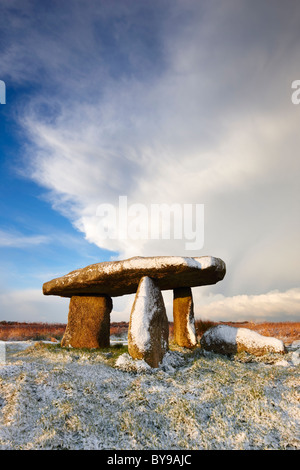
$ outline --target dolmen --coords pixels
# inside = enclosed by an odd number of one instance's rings
[[[158,256],[156,257],[135,257],[126,260],[96,263],[47,282],[43,286],[43,295],[53,295],[70,298],[68,322],[61,345],[65,347],[84,348],[104,348],[110,346],[110,315],[112,308],[112,297],[136,293],[130,316],[128,335],[128,353],[135,359],[143,359],[152,367],[158,367],[168,349],[169,325],[161,290],[173,290],[174,341],[180,346],[193,349],[197,342],[195,327],[192,287],[215,284],[224,278],[226,270],[225,264],[221,259],[209,256],[196,257]]]

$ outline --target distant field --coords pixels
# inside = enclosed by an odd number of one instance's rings
[[[36,323],[18,322],[0,321],[0,340],[5,341],[43,340],[55,340],[60,341],[63,336],[67,324],[59,323]],[[215,322],[196,320],[196,328],[199,339],[205,331],[212,326],[222,323],[227,324],[232,326],[248,328],[257,332],[265,336],[272,336],[282,340],[286,344],[290,344],[295,340],[300,339],[300,322],[264,322],[260,323],[246,322],[239,323],[229,322]],[[110,334],[116,336],[122,336],[126,334],[128,329],[128,322],[111,322]],[[172,322],[169,323],[170,337],[172,337],[173,331],[173,324]]]
[[[20,322],[0,321],[0,340],[5,341],[13,341],[36,340],[49,340],[53,339],[60,340],[64,333],[66,326],[65,324],[55,323],[32,323]]]
[[[48,340],[46,341],[56,340],[60,341],[64,335],[66,324],[60,323],[46,323],[38,322],[34,323],[22,322],[18,322],[0,321],[0,340],[5,341],[13,341],[36,340]],[[124,322],[117,322],[119,323],[112,322],[110,331],[111,335],[115,335],[120,336],[127,332],[128,328],[128,323]]]

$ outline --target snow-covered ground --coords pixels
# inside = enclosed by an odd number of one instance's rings
[[[160,450],[185,449],[300,449],[300,389],[299,344],[292,347],[285,356],[270,355],[258,359],[242,353],[232,359],[212,353],[205,353],[199,348],[192,352],[182,349],[168,352],[160,369],[151,369],[142,361],[133,361],[123,348],[114,347],[108,352],[89,352],[62,349],[55,345],[27,342],[11,342],[6,344],[6,362],[0,366],[0,449],[143,449]]]

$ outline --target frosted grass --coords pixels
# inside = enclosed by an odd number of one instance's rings
[[[0,449],[145,449],[160,450],[183,449],[300,449],[300,368],[293,361],[293,350],[283,357],[272,355],[257,359],[244,353],[232,359],[211,353],[204,353],[198,348],[192,353],[180,348],[167,354],[160,368],[152,369],[143,365],[143,361],[133,361],[125,351],[122,355],[72,350],[63,350],[57,347],[36,346],[15,354],[11,361],[0,367]]]

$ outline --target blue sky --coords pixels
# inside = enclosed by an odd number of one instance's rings
[[[300,107],[291,102],[291,83],[300,77],[300,8],[297,2],[233,0],[215,1],[176,0],[154,1],[67,1],[2,0],[0,7],[0,79],[6,82],[6,105],[0,105],[0,162],[1,176],[0,249],[1,257],[0,320],[67,321],[67,299],[42,297],[42,283],[91,263],[134,256],[167,255],[197,256],[208,255],[221,257],[227,264],[227,275],[222,283],[194,290],[196,316],[203,318],[243,320],[299,320],[299,143]],[[129,203],[197,203],[205,205],[205,243],[201,252],[185,251],[184,240],[157,241],[102,240],[97,229],[96,207],[102,203],[116,204],[119,195],[127,195]],[[113,320],[129,319],[131,296],[114,301]],[[171,294],[165,293],[166,304],[171,312]]]

